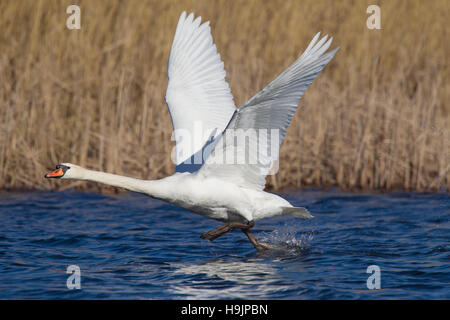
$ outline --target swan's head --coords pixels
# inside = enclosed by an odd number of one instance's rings
[[[68,163],[63,163],[56,165],[56,169],[53,171],[46,174],[45,177],[46,178],[71,179],[78,178],[81,174],[80,170],[82,169],[81,167]]]

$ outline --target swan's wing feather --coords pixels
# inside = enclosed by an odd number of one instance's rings
[[[194,18],[193,14],[187,16],[185,11],[180,16],[170,54],[168,66],[168,86],[166,92],[166,101],[171,115],[177,152],[177,165],[181,163],[199,150],[208,140],[214,131],[215,137],[224,130],[236,108],[233,99],[229,86],[225,79],[225,72],[223,63],[213,42],[209,22],[201,24],[201,17]]]
[[[318,41],[320,33],[318,33],[301,56],[288,68],[235,112],[224,134],[218,142],[212,153],[200,170],[198,174],[216,176],[245,187],[260,190],[264,189],[266,176],[278,158],[279,149],[299,103],[300,98],[329,61],[332,59],[338,48],[326,53],[324,52],[331,46],[332,38],[327,41],[327,36]],[[243,137],[235,139],[231,138],[233,134]],[[239,155],[245,157],[245,161],[239,160]],[[230,130],[230,139],[226,136]]]

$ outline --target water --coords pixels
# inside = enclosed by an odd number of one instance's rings
[[[336,299],[450,299],[450,293],[450,198],[448,194],[371,194],[312,191],[284,194],[295,205],[308,207],[316,218],[307,221],[286,216],[257,221],[253,233],[274,246],[275,250],[258,254],[241,231],[233,231],[211,243],[199,238],[200,234],[216,227],[218,223],[178,208],[144,196],[126,193],[114,196],[69,191],[65,192],[48,192],[0,193],[0,298],[51,299]],[[69,275],[65,271],[70,264],[81,268],[81,290],[69,290],[65,284]],[[368,290],[366,282],[370,274],[366,273],[368,265],[378,265],[381,272],[381,290]]]

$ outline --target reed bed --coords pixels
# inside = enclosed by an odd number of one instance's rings
[[[112,1],[21,0],[0,2],[0,189],[36,189],[101,188],[81,182],[47,181],[42,176],[57,163],[69,162],[90,168],[147,179],[157,179],[173,173],[174,166],[170,159],[172,126],[164,98],[167,81],[167,61],[178,17],[184,9],[211,21],[213,36],[223,60],[236,105],[242,104],[295,60],[317,31],[332,35],[340,49],[335,57],[304,95],[281,150],[280,171],[267,179],[269,189],[337,186],[343,189],[401,189],[421,191],[450,190],[449,33],[450,7],[447,0],[423,1],[376,1],[381,8],[381,30],[368,30],[366,7],[374,1],[283,0],[183,1]],[[68,30],[66,9],[71,3],[81,6],[81,30]]]

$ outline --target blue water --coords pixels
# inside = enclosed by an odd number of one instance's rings
[[[125,193],[115,196],[68,191],[64,192],[46,192],[0,193],[0,299],[9,299],[227,299],[450,299],[450,194],[411,194],[407,193],[379,194],[344,193],[335,191],[305,191],[283,195],[295,205],[307,207],[316,218],[307,221],[287,216],[262,220],[255,223],[254,234],[277,249],[258,254],[242,232],[236,230],[212,242],[198,238],[202,233],[216,227],[218,223],[168,204],[140,195]],[[68,290],[66,281],[69,276],[65,271],[70,264],[79,266],[81,274],[81,289]],[[380,290],[369,290],[366,283],[371,274],[366,273],[368,265],[377,265],[380,269]]]

